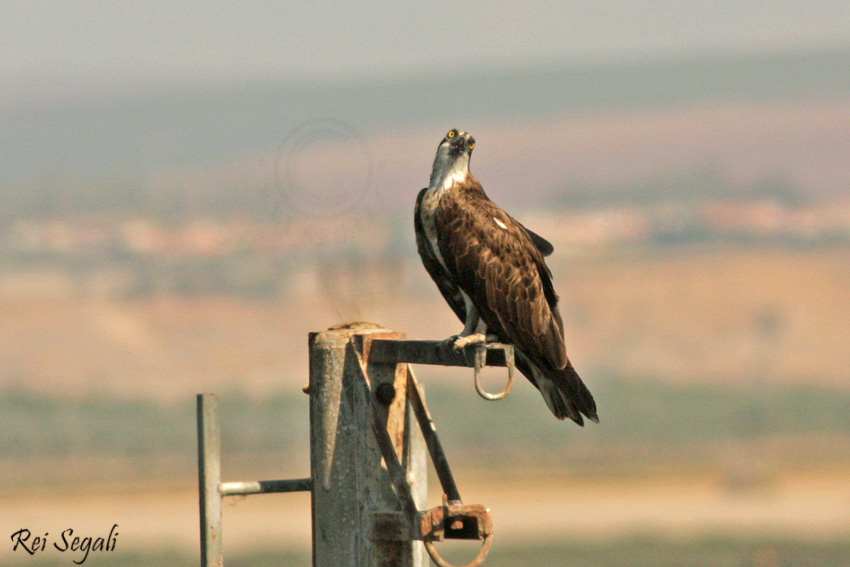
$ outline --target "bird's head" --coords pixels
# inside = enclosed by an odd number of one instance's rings
[[[433,166],[431,180],[431,187],[441,186],[448,182],[455,182],[462,181],[469,173],[469,162],[471,154],[475,146],[475,140],[470,134],[453,128],[446,135],[438,147]]]

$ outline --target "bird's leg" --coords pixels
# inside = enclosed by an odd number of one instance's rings
[[[477,341],[475,338],[469,339],[469,337],[475,336],[475,332],[480,322],[480,318],[477,310],[471,302],[464,296],[466,300],[466,312],[467,314],[464,328],[460,334],[453,335],[444,340],[444,343],[448,349],[450,347],[455,350],[459,350],[463,348],[467,345]]]
[[[465,295],[467,314],[464,328],[460,335],[454,337],[453,344],[454,351],[461,350],[471,344],[487,342],[487,337],[482,331],[486,331],[486,327],[480,319],[479,313],[471,301]]]

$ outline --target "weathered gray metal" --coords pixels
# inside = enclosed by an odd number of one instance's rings
[[[436,428],[424,399],[424,393],[410,368],[409,377],[408,394],[412,408],[424,437],[434,467],[441,484],[444,493],[450,502],[460,502],[461,498],[456,483],[449,467],[447,458],[437,435]]]
[[[432,365],[474,367],[474,384],[476,391],[482,398],[492,401],[502,399],[508,395],[513,387],[515,379],[514,350],[513,345],[498,343],[473,343],[461,349],[454,348],[452,342],[446,341],[374,340],[370,360],[374,362],[427,364]],[[481,384],[481,369],[485,366],[498,366],[507,367],[508,373],[507,384],[502,391],[494,394],[486,391]]]
[[[433,546],[444,538],[484,540],[478,555],[467,567],[481,565],[490,547],[493,534],[489,510],[479,505],[463,505],[426,405],[423,392],[406,362],[475,367],[479,393],[478,372],[484,364],[508,366],[510,379],[505,395],[512,385],[513,353],[510,345],[473,345],[459,352],[443,341],[405,341],[402,336],[370,323],[357,323],[337,326],[310,336],[310,400],[311,478],[289,480],[220,482],[220,432],[217,395],[201,393],[197,400],[202,567],[222,567],[221,524],[221,499],[226,496],[310,490],[312,494],[314,567],[346,566],[355,567],[426,567],[429,555],[440,567],[450,567]],[[444,505],[427,510],[426,443],[444,490]]]
[[[503,367],[507,366],[506,355],[506,350],[512,350],[512,346],[498,343],[487,343],[483,345],[474,343],[460,350],[455,350],[447,341],[388,339],[376,338],[371,341],[370,361],[377,363],[409,363],[448,366],[475,367],[474,356],[480,346],[485,347],[486,353],[485,365]]]
[[[222,498],[228,496],[303,491],[309,491],[312,487],[312,478],[281,480],[221,482],[221,454],[219,408],[218,396],[214,394],[198,394],[197,399],[197,421],[201,551],[201,567],[223,567],[222,538]]]
[[[413,540],[409,531],[409,507],[425,508],[425,446],[421,436],[415,435],[407,400],[407,365],[390,362],[370,361],[369,352],[373,339],[399,339],[403,337],[374,324],[357,323],[334,327],[310,337],[310,377],[311,459],[314,567],[370,567],[375,566],[426,567],[427,559],[422,542]],[[382,384],[391,384],[395,394],[386,406],[388,388],[377,399],[375,393]],[[392,450],[386,463],[382,457],[381,444],[390,443]]]
[[[220,476],[220,456],[221,452],[220,431],[218,416],[218,397],[214,394],[198,394],[197,399],[198,465],[200,496],[201,567],[223,567],[221,536],[221,496],[219,492]]]

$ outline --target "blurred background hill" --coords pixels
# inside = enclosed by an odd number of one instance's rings
[[[301,26],[279,37],[257,7],[240,14],[203,8],[196,24],[184,23],[185,9],[113,7],[97,17],[63,7],[39,20],[25,6],[2,8],[17,50],[0,58],[9,80],[0,90],[0,442],[4,534],[19,528],[96,530],[122,523],[127,545],[121,553],[88,559],[106,564],[195,562],[194,393],[216,390],[223,395],[226,478],[271,478],[307,475],[306,334],[345,320],[372,320],[416,338],[445,338],[460,327],[424,271],[415,252],[411,215],[416,194],[427,182],[436,144],[452,126],[472,132],[478,141],[471,167],[492,199],[556,245],[550,262],[561,299],[570,356],[597,398],[602,424],[581,429],[554,422],[528,383],[503,403],[489,404],[476,398],[463,372],[418,369],[464,494],[493,508],[503,547],[492,554],[493,565],[520,565],[530,556],[548,564],[625,565],[844,565],[850,553],[850,480],[845,473],[850,439],[850,332],[850,39],[846,6],[824,1],[802,15],[769,2],[701,9],[692,1],[669,10],[636,3],[594,9],[542,3],[522,16],[463,7],[475,33],[441,29],[439,15],[388,9],[368,17],[352,6],[286,13]],[[308,564],[309,507],[304,497],[241,501],[224,512],[234,564]],[[34,558],[6,551],[3,563],[53,565],[68,559],[57,554]],[[530,527],[519,504],[534,501],[540,522]]]

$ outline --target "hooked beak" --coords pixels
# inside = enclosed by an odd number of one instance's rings
[[[459,136],[450,142],[450,153],[454,155],[459,155],[466,152],[468,149],[468,141],[465,136]]]

